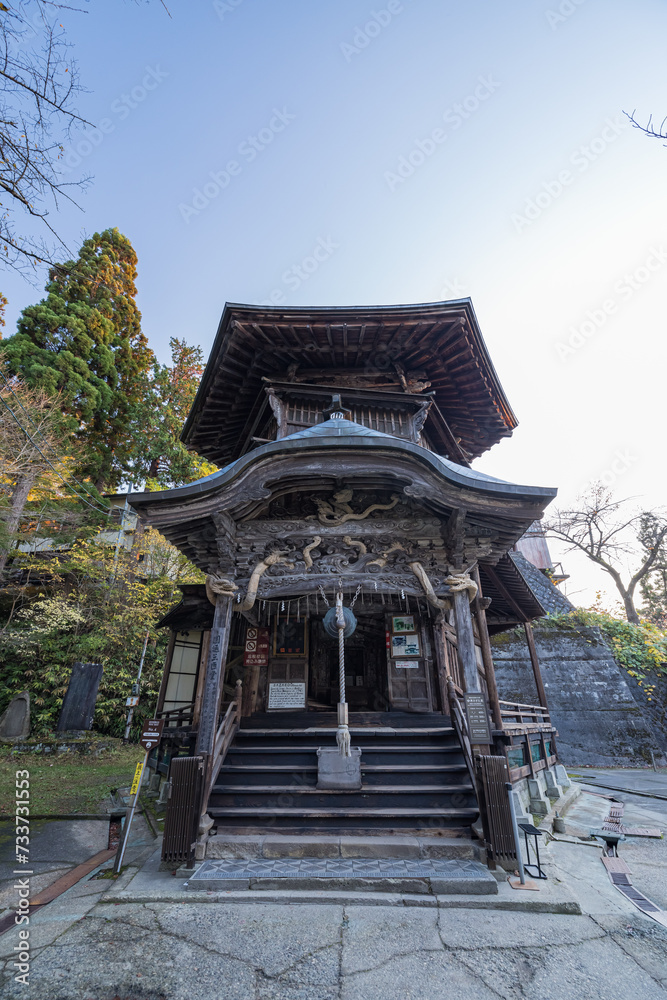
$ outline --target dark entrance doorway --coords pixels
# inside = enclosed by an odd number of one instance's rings
[[[359,616],[355,633],[345,641],[346,697],[350,711],[367,711],[382,712],[390,709],[387,693],[387,676],[384,617],[380,614],[374,615],[364,614]],[[311,624],[310,645],[310,670],[309,701],[312,706],[330,710],[337,704],[339,696],[339,661],[337,640],[326,633],[320,620],[312,620]]]

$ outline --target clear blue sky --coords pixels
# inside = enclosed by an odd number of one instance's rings
[[[81,113],[104,130],[77,134],[68,177],[95,176],[79,210],[64,208],[56,222],[73,251],[93,231],[116,225],[130,238],[139,256],[139,302],[151,346],[166,361],[170,335],[184,336],[208,351],[225,301],[336,304],[416,302],[471,296],[496,367],[521,424],[514,436],[476,463],[480,469],[511,480],[560,487],[562,502],[572,500],[587,481],[606,474],[620,495],[637,495],[650,505],[664,502],[665,295],[667,272],[666,199],[667,149],[627,126],[623,109],[661,118],[667,113],[667,7],[658,1],[576,0],[453,3],[446,0],[279,0],[167,0],[171,19],[160,4],[91,0],[87,14],[63,13],[89,93],[80,102]],[[9,302],[7,335],[21,309],[42,293],[11,272],[2,278]],[[588,600],[597,578],[576,560],[570,563]],[[318,266],[303,263],[319,245]]]

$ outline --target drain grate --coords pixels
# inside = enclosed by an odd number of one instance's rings
[[[642,912],[652,917],[660,923],[667,926],[667,914],[631,884],[630,877],[630,869],[622,858],[603,856],[601,860],[605,867],[611,883],[634,905]]]

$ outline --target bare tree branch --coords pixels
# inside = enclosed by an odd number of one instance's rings
[[[73,184],[62,180],[58,163],[73,125],[90,125],[75,111],[74,100],[81,91],[75,62],[71,59],[71,47],[57,18],[60,9],[81,10],[50,0],[24,0],[4,13],[0,22],[0,257],[9,266],[21,269],[43,263],[54,264],[54,243],[67,249],[47,217],[58,208],[61,196],[76,205],[69,192],[73,186],[83,191],[89,178]],[[38,222],[37,229],[24,235],[26,217]]]
[[[667,140],[667,115],[663,119],[658,129],[653,126],[653,116],[650,115],[646,125],[641,125],[635,117],[636,109],[631,114],[624,111],[623,113],[629,120],[633,126],[641,131],[650,138],[655,138]],[[667,145],[667,141],[664,143]]]
[[[578,506],[572,510],[557,511],[545,527],[547,535],[565,542],[569,551],[577,550],[586,554],[589,559],[611,576],[624,603],[627,619],[638,624],[639,618],[634,602],[634,595],[638,584],[660,565],[665,558],[663,543],[667,538],[667,519],[662,511],[641,511],[619,517],[621,511],[633,498],[615,500],[607,487],[598,482],[580,499]],[[631,574],[628,583],[624,582],[624,557],[637,558],[638,550],[641,555],[639,567]]]

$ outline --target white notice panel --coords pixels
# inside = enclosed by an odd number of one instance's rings
[[[420,665],[419,661],[395,661],[394,665],[396,669],[417,669]]]
[[[281,709],[290,709],[305,708],[305,682],[273,682],[269,684],[268,710]]]

